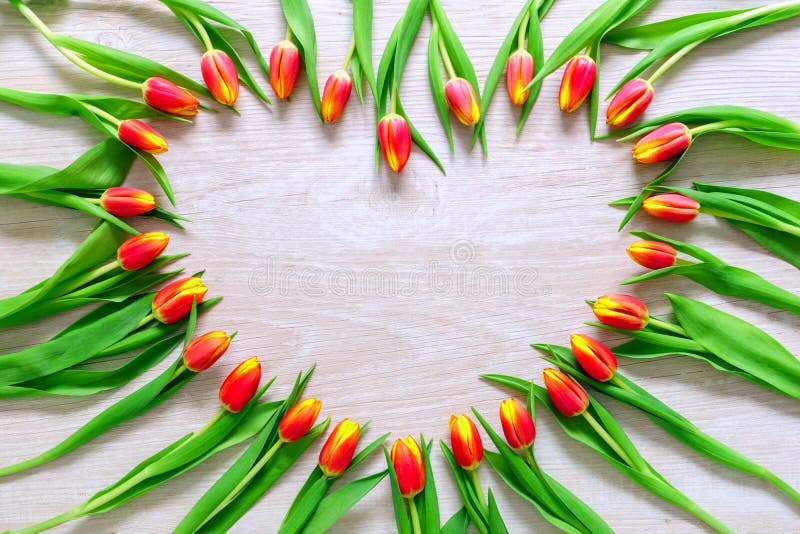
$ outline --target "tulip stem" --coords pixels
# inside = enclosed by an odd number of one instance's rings
[[[139,322],[133,330],[137,330],[145,325],[154,319],[154,314],[150,313],[141,320]]]
[[[587,411],[585,411],[581,414],[584,418],[597,433],[627,465],[640,471],[647,473],[648,469],[643,470],[642,466],[636,465],[619,445],[608,433],[603,426]]]
[[[416,534],[421,534],[421,530],[419,516],[417,508],[415,502],[414,497],[407,498],[412,523],[413,533]]]
[[[634,393],[634,390],[632,389],[626,384],[619,379],[617,374],[615,374],[610,380],[610,381],[621,389]]]
[[[444,66],[449,80],[451,80],[457,77],[445,44],[441,34],[439,34],[438,45]]]
[[[391,90],[390,107],[390,111],[392,114],[396,113],[399,88],[397,84],[393,83]]]
[[[479,501],[484,511],[488,511],[488,506],[481,485],[478,473],[477,472],[477,467],[468,471],[472,483],[476,493],[477,493]]]
[[[181,10],[184,16],[196,30],[197,34],[206,50],[207,51],[212,51],[214,47],[206,29],[197,16],[193,13],[187,10]]]
[[[350,41],[346,55],[342,67],[342,71],[347,71],[348,68],[353,55],[355,51],[355,37],[353,36]]]
[[[671,332],[680,336],[688,338],[690,337],[684,329],[677,325],[652,317],[651,316],[648,323],[656,327],[666,331]]]
[[[115,126],[119,127],[121,123],[120,119],[101,109],[89,104],[82,102],[82,105],[88,110],[96,115],[105,119]]]
[[[66,289],[60,295],[65,295],[90,282],[112,271],[119,266],[118,260],[114,260],[87,273],[83,276],[78,278]]]
[[[287,21],[287,29],[285,37],[285,40],[291,42],[293,38],[293,33],[290,26]]]
[[[527,28],[529,22],[530,16],[530,11],[525,13],[519,28],[518,37],[518,50],[523,51],[525,48],[525,43]]]
[[[646,82],[651,85],[674,65],[678,61],[696,47],[700,44],[704,42],[704,40],[700,40],[689,44],[677,51],[654,72]]]
[[[689,133],[694,137],[709,131],[718,130],[726,128],[740,125],[739,121],[731,120],[725,121],[720,121],[709,123],[690,129]]]
[[[76,514],[76,510],[73,509],[42,522],[15,531],[11,534],[36,534],[48,530],[79,517],[81,515]]]

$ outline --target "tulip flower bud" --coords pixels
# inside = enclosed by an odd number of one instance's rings
[[[164,324],[172,324],[186,316],[191,310],[193,301],[200,303],[207,292],[207,287],[198,277],[189,277],[172,282],[160,290],[156,295],[152,304],[152,313],[155,319]]]
[[[164,251],[168,244],[169,238],[166,234],[159,232],[147,232],[135,236],[128,239],[119,246],[117,252],[117,261],[121,268],[127,271],[136,271],[148,265]]]
[[[190,92],[183,88],[164,78],[158,77],[150,77],[142,84],[143,99],[150,106],[160,111],[174,115],[184,117],[196,116],[198,112],[199,100],[193,96]]]
[[[402,171],[406,164],[410,155],[412,140],[409,125],[403,117],[395,113],[391,113],[384,116],[378,123],[378,137],[381,150],[388,165],[393,171],[398,173]]]
[[[258,388],[261,377],[261,365],[256,355],[239,364],[226,378],[220,388],[219,393],[219,399],[224,408],[232,413],[239,413],[244,407],[254,396]]]
[[[530,53],[523,49],[519,49],[509,56],[506,68],[506,86],[510,101],[514,105],[523,105],[527,100],[531,90],[524,90],[527,85],[533,80],[534,74],[534,60]]]
[[[543,373],[544,381],[546,388],[553,403],[562,414],[568,417],[572,417],[582,414],[586,410],[589,405],[589,399],[584,389],[571,378],[560,370],[552,368],[546,368]]]
[[[663,161],[679,155],[687,149],[691,143],[692,137],[690,129],[682,123],[668,123],[654,130],[639,140],[632,149],[632,156],[641,163],[651,163]]]
[[[536,433],[534,421],[524,405],[515,398],[511,398],[501,402],[500,407],[500,416],[501,424],[506,440],[511,448],[518,450],[526,449],[532,445],[534,441]]]
[[[409,436],[405,438],[396,440],[391,450],[390,456],[397,478],[399,489],[402,496],[406,498],[411,498],[417,495],[424,489],[426,481],[426,473],[424,461],[420,447],[413,437]]]
[[[155,198],[149,193],[143,190],[129,187],[112,187],[103,192],[100,198],[100,204],[104,210],[113,215],[119,217],[128,217],[143,214],[153,210],[156,205]]]
[[[283,417],[279,425],[279,435],[281,440],[288,443],[294,442],[305,436],[315,423],[321,408],[321,401],[314,398],[310,398],[299,402],[289,409]]]
[[[353,458],[360,434],[360,425],[347,419],[343,419],[334,429],[328,438],[320,452],[319,459],[319,466],[325,476],[329,478],[341,476],[347,469]]]
[[[353,83],[349,74],[344,70],[339,70],[331,75],[326,82],[321,102],[321,113],[324,120],[330,122],[335,122],[341,115],[350,97]]]
[[[630,258],[640,265],[649,269],[661,269],[675,265],[677,253],[675,249],[669,244],[655,241],[639,241],[630,245],[626,250]]]
[[[586,55],[579,55],[570,59],[565,68],[559,92],[559,108],[563,111],[570,113],[578,109],[584,101],[591,91],[594,85],[596,76],[596,63],[592,58]]]
[[[134,148],[153,154],[160,154],[166,152],[168,148],[167,142],[165,138],[147,123],[137,119],[128,119],[120,122],[118,129],[118,136],[121,141]]]
[[[573,354],[581,367],[589,376],[598,381],[603,382],[610,380],[615,374],[618,367],[618,363],[616,357],[610,349],[592,337],[584,335],[576,334],[570,337],[570,342]]]
[[[622,127],[627,125],[640,116],[644,112],[651,102],[654,96],[654,91],[652,86],[648,81],[637,78],[626,83],[615,95],[607,108],[606,119],[607,124],[617,127]]]
[[[183,352],[183,362],[185,367],[192,372],[198,373],[209,368],[221,358],[229,348],[232,338],[222,331],[212,331],[195,338],[189,342]]]
[[[201,63],[201,72],[205,83],[214,98],[220,103],[227,106],[233,106],[238,98],[239,90],[239,80],[236,68],[230,57],[223,51],[217,49],[208,51],[202,56]]]
[[[455,78],[448,81],[445,87],[445,96],[448,106],[451,111],[461,123],[467,126],[476,124],[480,119],[481,114],[480,105],[474,88],[465,78]]]
[[[460,416],[451,415],[449,419],[449,426],[452,449],[456,461],[464,470],[473,470],[477,468],[483,459],[484,455],[484,451],[481,437],[476,426],[470,418],[463,414]]]
[[[272,50],[270,56],[270,83],[274,92],[279,99],[287,99],[292,92],[299,73],[301,59],[297,46],[292,42],[288,40],[284,40],[275,45]]]
[[[596,300],[592,307],[594,313],[598,320],[603,323],[610,326],[626,330],[640,330],[646,326],[649,321],[649,313],[645,304],[633,296],[621,294],[608,294],[600,297]]]
[[[654,217],[672,222],[681,223],[692,221],[699,213],[700,205],[697,201],[681,194],[675,193],[667,193],[649,197],[643,201],[642,208],[649,214]]]

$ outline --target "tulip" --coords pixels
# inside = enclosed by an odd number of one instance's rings
[[[651,163],[663,161],[679,155],[688,148],[692,140],[692,132],[687,126],[681,123],[668,123],[656,129],[639,140],[632,149],[633,157],[641,163]]]
[[[660,269],[673,266],[676,262],[677,251],[669,244],[655,241],[640,241],[632,244],[626,249],[627,253],[631,259],[640,265],[649,269]]]
[[[592,58],[586,55],[579,55],[570,59],[565,68],[559,92],[559,106],[561,110],[570,113],[578,109],[584,101],[591,91],[594,85],[596,76],[596,63]]]
[[[244,407],[254,396],[258,388],[261,377],[261,365],[255,355],[239,364],[226,378],[220,388],[219,393],[219,399],[225,409],[232,413],[239,413]]]
[[[672,222],[681,223],[688,222],[694,219],[699,212],[700,204],[695,200],[686,196],[676,193],[666,193],[649,197],[643,201],[642,207],[646,212],[652,216]]]
[[[337,477],[344,473],[350,465],[360,436],[360,425],[347,419],[345,419],[336,426],[320,451],[319,460],[319,466],[325,476],[329,478]]]
[[[453,78],[446,83],[445,88],[445,96],[448,106],[451,111],[461,123],[467,126],[476,124],[480,119],[481,114],[480,105],[475,91],[473,87],[468,81],[463,78]]]
[[[109,213],[118,217],[125,217],[134,216],[149,212],[154,209],[156,205],[155,198],[149,193],[139,189],[127,187],[112,187],[103,192],[99,200],[101,207]]]
[[[456,462],[465,470],[475,470],[481,462],[484,456],[484,451],[482,441],[480,435],[476,426],[470,418],[463,414],[460,416],[451,415],[449,419],[449,426],[452,449]]]
[[[378,123],[378,137],[381,150],[388,165],[393,171],[398,173],[402,171],[406,164],[410,155],[412,140],[409,126],[406,120],[401,116],[395,113],[391,113],[384,116]]]
[[[584,413],[589,405],[589,399],[584,389],[571,378],[558,369],[550,368],[546,368],[543,373],[544,382],[549,395],[553,403],[562,414],[568,417],[576,416]]]
[[[298,76],[300,65],[300,55],[297,46],[292,42],[288,40],[284,40],[275,45],[272,50],[270,56],[270,83],[274,92],[280,99],[284,99],[288,98],[292,91]]]
[[[143,99],[150,106],[160,111],[174,115],[186,117],[196,116],[198,112],[199,100],[193,96],[190,92],[183,88],[164,78],[158,77],[150,77],[142,85]]]
[[[206,85],[214,98],[220,103],[227,106],[233,106],[238,98],[239,90],[239,80],[236,68],[230,57],[223,51],[214,49],[208,51],[202,56],[201,63],[201,68],[202,76]]]
[[[524,89],[533,80],[534,74],[534,60],[530,53],[521,48],[509,56],[506,68],[506,87],[510,100],[513,105],[523,105],[527,100],[531,91]]]
[[[198,277],[189,277],[172,282],[160,290],[153,299],[152,308],[152,316],[163,324],[171,324],[177,322],[189,313],[194,301],[200,303],[207,292],[207,287]]]
[[[167,151],[167,142],[164,137],[148,124],[138,119],[128,119],[120,122],[118,129],[118,136],[121,141],[134,148],[153,154],[160,154]]]
[[[406,498],[411,498],[417,495],[424,489],[426,481],[426,474],[425,465],[421,449],[416,441],[413,437],[409,436],[405,438],[396,440],[391,450],[390,456],[394,470],[396,474],[398,484],[401,495]]]
[[[606,346],[590,336],[575,334],[570,337],[570,342],[573,354],[581,367],[589,376],[598,381],[603,382],[610,380],[615,374],[618,367],[618,363],[616,358],[612,351]]]
[[[321,103],[321,113],[324,120],[330,122],[335,122],[341,115],[350,97],[352,86],[352,80],[349,74],[344,70],[339,70],[331,75],[326,82],[323,93]]]
[[[187,345],[183,352],[183,362],[185,367],[192,372],[198,373],[209,368],[223,356],[229,347],[232,340],[232,336],[228,336],[225,332],[219,331],[212,331],[195,338]]]
[[[637,118],[644,112],[651,102],[654,95],[654,91],[652,85],[648,81],[638,78],[628,82],[616,93],[608,107],[606,115],[606,120],[607,124],[617,127],[622,127],[628,124]]]
[[[514,398],[501,401],[500,410],[500,416],[501,424],[506,440],[511,447],[516,450],[528,449],[533,443],[536,435],[535,425],[531,415],[522,403]]]
[[[119,246],[117,252],[117,261],[120,267],[127,271],[136,271],[148,265],[164,251],[168,244],[169,238],[166,234],[159,232],[147,232],[135,236],[128,239]]]
[[[305,436],[314,424],[317,418],[321,408],[321,401],[315,398],[311,398],[299,402],[289,409],[283,417],[279,425],[279,434],[281,441],[288,443],[294,442]]]
[[[640,330],[646,326],[649,321],[649,313],[645,304],[638,299],[632,296],[621,294],[608,294],[600,297],[593,303],[592,308],[595,315],[600,322],[610,326],[626,330]]]

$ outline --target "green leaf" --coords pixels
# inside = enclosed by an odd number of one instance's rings
[[[627,48],[639,50],[653,50],[661,41],[690,26],[700,23],[727,17],[748,11],[747,9],[699,13],[675,18],[645,25],[628,27],[615,30],[604,36],[603,41]]]
[[[392,499],[393,507],[398,534],[412,534],[412,528],[410,518],[407,511],[405,502],[400,492],[396,473],[388,450],[384,446],[384,453],[387,464],[390,481],[390,485],[392,490]]]
[[[449,115],[449,109],[446,101],[441,63],[442,60],[439,49],[439,26],[435,19],[433,19],[428,46],[428,60],[429,78],[434,105],[439,116],[447,136],[451,152],[454,153],[454,144],[451,125]]]
[[[464,506],[448,519],[441,529],[441,534],[467,534],[470,521],[470,518]]]
[[[492,490],[489,487],[488,492],[488,508],[489,528],[489,532],[500,534],[507,534],[508,532],[507,528],[503,521],[496,503]]]
[[[543,38],[539,18],[536,9],[531,5],[528,27],[527,44],[526,50],[531,54],[534,61],[534,65],[543,65],[545,61]],[[519,136],[529,116],[541,90],[542,80],[532,86],[527,100],[522,107],[516,133]]]
[[[487,512],[483,508],[476,490],[469,478],[470,475],[458,465],[452,452],[445,442],[440,440],[439,444],[443,455],[448,464],[453,475],[463,503],[464,505],[463,509],[467,515],[466,525],[471,521],[476,528],[481,534],[485,534],[489,532]]]
[[[376,102],[378,101],[378,92],[372,60],[372,36],[373,4],[372,0],[353,0],[353,28],[355,43],[355,63],[357,63],[367,81]]]
[[[388,470],[382,471],[350,482],[337,489],[322,499],[314,514],[302,530],[302,534],[322,534],[335,525],[341,517],[365,496],[379,483],[387,476]]]
[[[750,323],[698,301],[677,295],[667,293],[668,297],[679,322],[689,335],[700,343],[710,352],[734,366],[772,385],[790,396],[800,399],[800,361],[773,338]]]
[[[433,442],[425,440],[424,436],[420,434],[420,442],[426,473],[425,486],[422,492],[414,497],[419,512],[421,527],[423,532],[438,532],[440,528],[440,520],[437,495],[430,457]]]
[[[780,232],[776,232],[772,229],[757,225],[734,220],[726,220],[731,225],[740,230],[777,256],[800,270],[800,237]]]
[[[412,140],[434,163],[444,175],[446,173],[442,164],[434,152],[408,117],[399,101],[398,103],[398,108],[397,112],[407,120],[411,134]]]
[[[316,36],[312,14],[306,0],[281,0],[281,4],[285,18],[299,46],[300,54],[304,62],[309,88],[316,111],[321,121],[323,120],[321,116],[319,86],[316,69],[316,59],[317,53]]]
[[[301,490],[299,491],[278,530],[278,534],[299,534],[304,527],[313,515],[334,481],[324,476],[319,466],[316,466],[312,472]]]

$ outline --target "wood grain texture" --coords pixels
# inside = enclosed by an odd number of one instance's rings
[[[563,343],[591,317],[583,300],[618,289],[617,282],[640,271],[623,253],[631,237],[615,231],[622,213],[606,203],[634,193],[661,168],[633,164],[628,145],[588,141],[586,110],[562,116],[555,105],[560,70],[548,79],[523,135],[515,139],[516,112],[500,89],[488,114],[489,159],[468,150],[470,132],[455,125],[456,155],[450,155],[430,97],[425,56],[429,23],[426,19],[403,78],[402,97],[412,119],[444,161],[445,177],[416,149],[402,177],[373,171],[374,110],[353,97],[339,125],[319,125],[302,75],[291,101],[264,107],[245,89],[238,104],[242,116],[202,114],[193,126],[159,122],[172,147],[161,159],[174,185],[180,213],[193,219],[186,232],[174,233],[170,251],[193,253],[181,263],[191,270],[205,268],[211,295],[224,295],[225,301],[200,321],[199,332],[215,328],[240,331],[227,357],[164,405],[48,466],[0,481],[0,528],[18,528],[71,508],[180,435],[199,427],[217,410],[217,386],[239,359],[260,354],[267,375],[279,375],[277,392],[286,392],[296,371],[319,364],[308,393],[323,399],[325,414],[373,422],[373,431],[445,437],[447,416],[475,406],[496,424],[498,402],[510,394],[479,381],[478,372],[500,372],[539,378],[543,364],[528,345],[532,341]],[[677,357],[654,361],[623,361],[624,372],[707,431],[800,488],[800,405],[695,361]],[[798,120],[799,34],[796,19],[707,43],[659,80],[649,117],[698,105],[722,103],[754,106]],[[649,461],[678,488],[738,532],[800,532],[798,508],[766,484],[718,465],[676,443],[637,411],[602,398]],[[704,528],[688,515],[644,491],[585,448],[565,436],[548,414],[540,413],[536,451],[543,468],[588,502],[620,533],[700,532]],[[58,31],[146,55],[199,79],[200,47],[160,3],[82,0],[33,4],[45,21]],[[78,213],[0,197],[1,296],[12,295],[49,274],[80,242],[95,221]],[[671,182],[683,186],[697,180],[763,189],[798,198],[799,154],[759,147],[738,139],[709,136],[697,144]],[[52,445],[96,413],[156,375],[160,366],[119,390],[84,399],[4,400],[0,412],[0,465],[16,462]],[[0,5],[1,84],[20,89],[138,96],[85,75],[62,58],[8,5]],[[237,447],[121,509],[61,527],[58,532],[167,533],[241,451]],[[47,117],[0,104],[0,161],[63,166],[101,137],[76,119]],[[631,225],[700,244],[732,264],[747,268],[792,291],[800,291],[800,273],[709,216],[679,228],[641,217]],[[521,2],[444,1],[444,5],[482,81]],[[633,289],[659,313],[668,307],[661,294],[667,290],[695,297],[757,323],[795,353],[800,352],[800,318],[762,306],[714,295],[683,279],[666,279]],[[340,65],[351,34],[351,3],[344,0],[311,0],[318,31],[320,80]],[[316,459],[321,442],[235,527],[234,532],[273,532]],[[266,53],[286,32],[277,2],[217,0],[213,3],[251,29]],[[333,532],[393,532],[388,483],[384,482],[339,523]],[[480,475],[493,487],[511,533],[554,530],[484,467]],[[543,25],[547,53],[599,2],[557,1]],[[0,333],[0,353],[43,341],[80,315],[80,311]],[[637,20],[654,21],[699,11],[749,7],[750,1],[673,0],[658,3]],[[376,0],[374,31],[375,59],[406,3]],[[602,89],[609,89],[640,55],[610,47],[604,50]],[[460,507],[452,479],[438,453],[434,460],[443,518]],[[154,190],[151,175],[137,162],[128,183]],[[377,454],[364,470],[379,470],[383,459]]]

